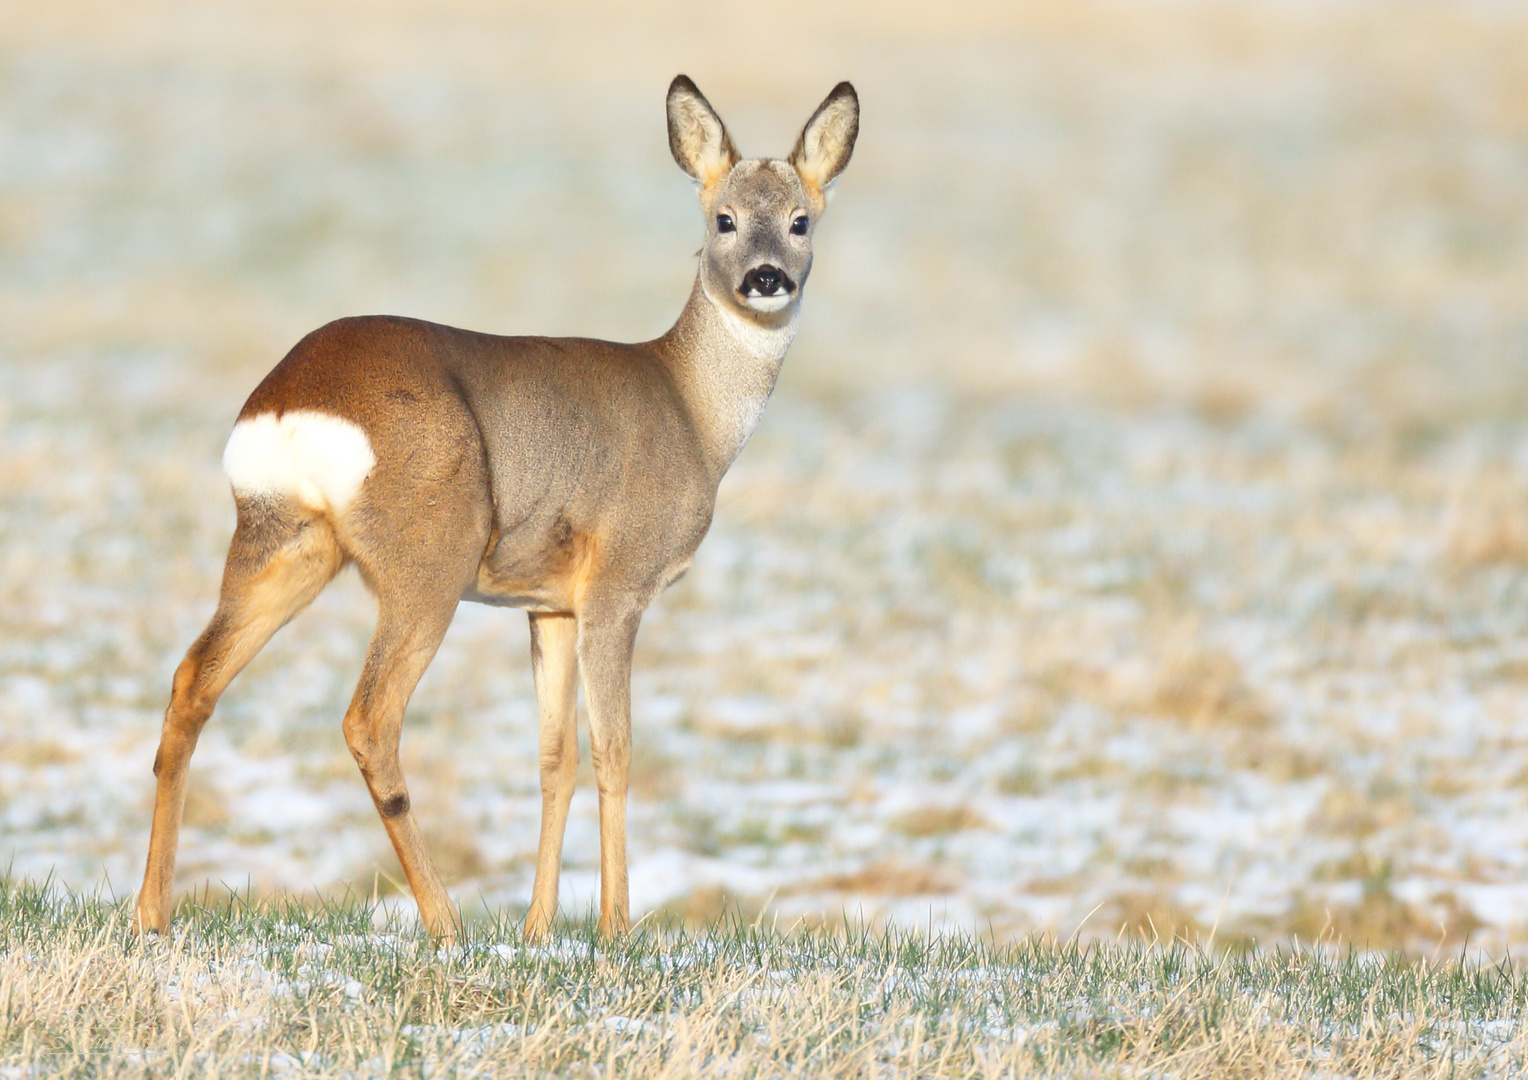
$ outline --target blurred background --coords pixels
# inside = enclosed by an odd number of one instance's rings
[[[834,82],[852,79],[864,104],[860,143],[821,228],[800,332],[760,431],[724,483],[714,529],[690,574],[652,608],[638,645],[632,826],[633,915],[693,922],[729,909],[778,924],[864,919],[992,932],[1162,936],[1500,951],[1528,938],[1528,8],[1509,3],[1140,0],[1022,3],[532,4],[463,0],[65,3],[0,8],[0,852],[16,874],[130,893],[146,849],[153,752],[172,670],[211,612],[234,513],[218,458],[241,400],[302,333],[341,314],[391,312],[493,331],[650,339],[668,327],[687,296],[702,228],[691,187],[667,153],[662,95],[675,72],[695,78],[748,155],[781,155]],[[398,903],[398,869],[339,733],[374,611],[351,574],[273,641],[223,700],[194,761],[179,886],[312,896],[348,889]],[[403,746],[414,802],[453,893],[469,910],[527,904],[539,811],[528,640],[519,614],[465,605],[412,704]],[[596,806],[586,763],[569,833],[562,901],[582,915],[596,894]]]

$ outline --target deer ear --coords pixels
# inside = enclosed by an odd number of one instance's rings
[[[808,120],[788,160],[808,187],[817,197],[824,198],[830,186],[849,162],[857,136],[859,123],[859,104],[857,95],[851,84],[846,81],[838,84]]]
[[[682,74],[675,77],[667,94],[667,117],[670,148],[675,160],[685,172],[704,187],[709,187],[728,174],[739,157],[722,120],[692,81]]]

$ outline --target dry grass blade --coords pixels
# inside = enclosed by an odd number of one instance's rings
[[[612,945],[600,943],[591,926],[566,927],[545,947],[525,947],[511,924],[490,919],[470,922],[462,944],[439,951],[374,908],[332,905],[315,909],[242,903],[182,911],[182,928],[172,940],[135,938],[127,907],[8,882],[1,884],[0,1067],[7,1075],[430,1076],[480,1073],[514,1077],[619,1075],[634,1078],[887,1075],[920,1077],[1158,1075],[1182,1077],[1506,1075],[1528,1067],[1528,981],[1513,967],[1311,952],[1221,953],[1137,943],[1084,947],[1039,938],[1005,946],[958,936],[938,938],[843,929],[781,934],[730,921],[698,933],[645,933]]]

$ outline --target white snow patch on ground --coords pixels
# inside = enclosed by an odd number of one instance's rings
[[[804,329],[758,434],[722,485],[715,523],[690,573],[648,612],[637,649],[630,839],[635,916],[731,902],[786,919],[855,913],[1018,933],[1097,934],[1184,921],[1222,936],[1387,932],[1430,947],[1439,934],[1500,950],[1528,928],[1528,401],[1522,388],[1528,206],[1512,49],[1524,15],[1501,4],[1430,32],[1437,9],[1267,15],[1277,26],[1253,80],[1214,33],[1182,34],[1169,81],[1150,47],[997,35],[946,51],[850,50],[887,110],[824,222]],[[0,854],[17,874],[135,889],[146,847],[154,751],[173,668],[212,612],[234,511],[217,458],[246,394],[301,334],[336,314],[385,309],[503,333],[586,331],[634,340],[663,330],[692,281],[693,204],[653,128],[661,101],[558,92],[557,49],[416,69],[405,93],[346,51],[316,46],[256,79],[260,41],[216,40],[212,19],[156,24],[151,53],[130,33],[36,49],[22,32],[0,44],[0,246]],[[372,625],[373,602],[347,574],[269,645],[224,697],[193,763],[178,883],[293,890],[349,888],[398,907],[396,863],[339,731]],[[445,878],[463,904],[526,904],[541,807],[527,633],[518,614],[466,605],[412,701],[402,747],[414,805]],[[598,899],[596,803],[585,763],[568,830],[562,904],[586,913]],[[408,26],[418,56],[458,56],[444,20]],[[649,78],[635,67],[601,72],[600,87]],[[1479,79],[1455,79],[1463,40]],[[1398,35],[1376,53],[1363,27]]]

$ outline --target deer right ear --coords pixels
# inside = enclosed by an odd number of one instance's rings
[[[675,160],[686,173],[706,188],[725,177],[740,158],[721,119],[688,76],[675,76],[667,95],[667,117],[670,148]]]

